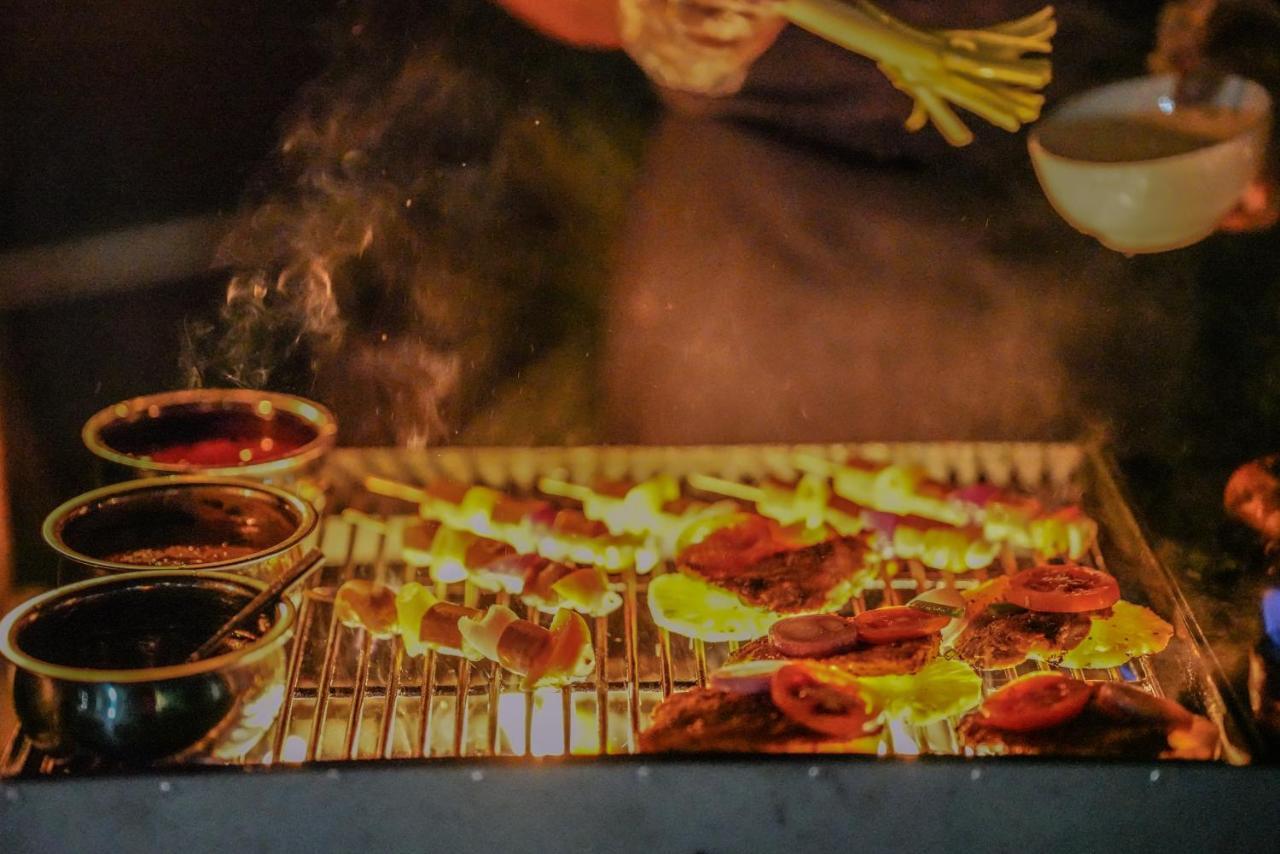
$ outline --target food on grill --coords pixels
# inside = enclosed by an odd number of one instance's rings
[[[1087,567],[1069,564],[1045,564],[1016,573],[1011,579],[1004,598],[1010,603],[1031,610],[1061,613],[1075,613],[1093,611],[1109,608],[1120,599],[1119,587],[1113,576]]]
[[[621,606],[621,597],[611,589],[604,572],[593,566],[573,566],[532,554],[521,554],[508,544],[426,521],[405,526],[402,535],[402,554],[409,564],[429,567],[432,579],[447,583],[468,580],[480,589],[492,592],[503,591],[520,596],[523,601],[547,613],[554,613],[562,607],[568,607],[590,616],[605,616]]]
[[[211,564],[245,557],[257,551],[256,547],[224,544],[176,544],[157,548],[145,547],[105,555],[104,560],[137,566],[166,567]]]
[[[594,656],[589,629],[581,616],[567,608],[556,613],[549,629],[521,618],[505,606],[493,605],[483,610],[443,601],[423,585],[412,581],[396,591],[384,584],[358,579],[346,580],[335,595],[336,616],[345,625],[362,627],[381,638],[401,634],[407,654],[420,655],[431,649],[446,654],[493,661],[523,677],[522,690],[566,684],[590,673],[594,667]]]
[[[879,730],[894,720],[921,726],[966,712],[981,700],[981,679],[964,663],[939,659],[930,662],[917,672],[858,677],[830,660],[779,660],[738,661],[710,674],[711,686],[673,694],[655,709],[651,726],[639,736],[642,751],[823,752],[867,753],[876,750]]]
[[[675,633],[708,640],[745,640],[763,635],[773,623],[785,615],[836,611],[861,590],[875,568],[874,557],[861,538],[841,537],[802,546],[774,521],[754,514],[743,514],[735,525],[719,528],[683,551],[676,561],[679,572],[656,577],[649,583],[648,600],[655,622]]]
[[[1097,537],[1097,524],[1073,504],[1049,512],[1036,499],[987,484],[976,484],[954,489],[928,478],[922,470],[912,467],[855,460],[839,464],[812,455],[798,454],[796,463],[808,472],[830,476],[835,495],[869,511],[901,517],[915,517],[965,532],[960,536],[949,530],[946,539],[957,541],[947,546],[951,566],[932,567],[962,572],[958,567],[981,560],[982,546],[962,561],[953,556],[960,549],[968,549],[975,539],[974,527],[981,528],[981,536],[992,544],[1002,544],[1033,551],[1043,559],[1065,557],[1076,560],[1085,555]],[[907,523],[906,532],[919,531],[921,540],[930,529],[917,523]],[[924,544],[914,545],[910,533],[904,533],[903,548],[926,549]],[[867,521],[887,528],[889,519],[872,516]],[[894,532],[903,522],[893,522]],[[934,541],[945,539],[935,533]]]
[[[971,525],[961,527],[918,516],[871,510],[838,495],[832,495],[827,479],[816,473],[807,473],[793,485],[767,481],[759,486],[748,486],[724,479],[695,474],[688,478],[693,488],[752,502],[757,512],[786,525],[800,525],[812,530],[827,526],[842,535],[854,535],[867,528],[877,532],[888,556],[906,559],[916,559],[929,568],[954,572],[962,572],[989,566],[999,552],[999,544],[984,539],[981,528]]]
[[[373,493],[397,498],[417,504],[421,518],[437,522],[449,528],[505,543],[521,554],[537,554],[551,560],[597,566],[611,572],[633,568],[640,572],[648,572],[658,563],[660,556],[654,544],[639,536],[610,534],[604,523],[589,519],[581,511],[561,509],[544,500],[516,498],[489,487],[464,485],[449,481],[436,481],[422,488],[373,476],[365,478],[365,488]]]
[[[1120,666],[1135,657],[1163,650],[1172,636],[1172,627],[1148,609],[1120,600],[1113,579],[1100,572],[1083,567],[1053,564],[1029,569],[1010,577],[998,578],[964,594],[970,603],[968,623],[953,642],[956,654],[980,670],[1016,666],[1029,658],[1084,669]]]
[[[745,603],[783,614],[833,610],[843,605],[854,593],[859,576],[865,573],[869,552],[863,540],[841,537],[811,545],[772,552],[759,557],[749,549],[741,562],[731,563],[721,560],[719,553],[708,559],[708,552],[689,550],[678,561],[678,568],[686,574],[694,576],[735,594]]]
[[[1056,662],[1063,667],[1083,669],[1096,669],[1118,667],[1141,655],[1157,653],[1165,649],[1173,635],[1173,627],[1149,609],[1122,600],[1112,606],[1110,616],[1103,619],[1095,618],[1091,621],[1088,634]]]
[[[789,718],[819,733],[843,739],[856,738],[877,730],[879,726],[862,696],[855,679],[840,669],[806,661],[785,664],[774,673],[770,685],[770,696],[775,706]]]
[[[752,503],[757,513],[772,519],[785,526],[796,525],[811,529],[818,529],[826,525],[842,535],[858,534],[864,526],[859,508],[833,504],[827,479],[817,474],[805,474],[794,484],[785,484],[770,480],[755,487],[726,479],[694,473],[688,477],[688,484],[695,489]]]
[[[771,627],[769,636],[758,638],[742,646],[728,658],[730,664],[756,661],[806,659],[816,660],[854,676],[915,673],[937,655],[940,645],[940,636],[937,631],[937,617],[917,611],[921,618],[913,631],[901,624],[895,636],[885,637],[880,630],[896,621],[892,616],[871,621],[872,630],[869,636],[859,629],[857,618],[847,618],[834,615],[822,615],[822,619],[839,620],[852,628],[853,642],[844,641],[850,634],[848,629],[833,633],[843,641],[829,652],[792,653],[776,642],[774,628],[792,621],[807,621],[814,617],[798,617],[780,621]],[[915,610],[887,608],[879,611]],[[783,633],[795,633],[794,629],[784,628]],[[876,642],[873,637],[886,638]],[[876,611],[863,612],[871,615]]]
[[[1255,531],[1269,544],[1280,540],[1280,477],[1276,476],[1280,464],[1280,455],[1271,455],[1247,463],[1235,470],[1227,482],[1224,492],[1224,505],[1231,516]]]
[[[1000,550],[1000,544],[984,538],[982,528],[975,525],[957,526],[917,516],[904,516],[876,511],[866,511],[867,525],[879,535],[888,554],[899,559],[918,560],[923,565],[933,569],[955,573],[962,573],[987,567],[995,560]]]
[[[937,655],[940,644],[939,636],[930,636],[880,644],[863,642],[849,650],[829,656],[816,656],[813,658],[857,676],[865,676],[916,672]],[[784,654],[768,637],[762,637],[745,644],[729,657],[729,663],[770,660],[790,660],[794,657]]]
[[[814,614],[783,618],[770,627],[768,639],[785,656],[819,658],[846,651],[858,645],[859,634],[853,621],[834,614]]]
[[[643,752],[875,753],[878,742],[877,735],[860,735],[845,739],[822,734],[790,718],[775,705],[768,692],[749,694],[706,688],[697,688],[673,694],[655,708],[650,726],[639,734],[639,750]]]
[[[389,638],[399,632],[395,590],[385,584],[363,579],[348,579],[335,592],[334,605],[335,618],[343,625],[354,628],[363,628],[376,637]]]
[[[1091,625],[1091,615],[1038,612],[1023,609],[1005,610],[994,607],[973,618],[955,641],[955,650],[962,659],[981,669],[1013,667],[1030,658],[1056,662],[1087,636]]]
[[[901,641],[933,637],[950,621],[948,617],[931,614],[917,608],[904,606],[888,606],[858,613],[853,619],[860,638],[872,644],[887,644]]]
[[[1013,681],[986,699],[980,708],[962,719],[956,731],[965,747],[993,753],[1033,755],[1045,754],[1096,757],[1213,759],[1218,753],[1218,729],[1209,720],[1193,714],[1174,701],[1158,697],[1123,683],[1090,683],[1054,673],[1038,673]]]

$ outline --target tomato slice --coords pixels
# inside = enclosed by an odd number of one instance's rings
[[[1086,567],[1072,564],[1045,564],[1019,572],[1011,578],[1006,600],[1012,604],[1037,611],[1067,613],[1076,613],[1109,608],[1119,600],[1120,592],[1116,580],[1109,574]]]
[[[741,519],[731,525],[717,529],[699,542],[686,548],[680,555],[680,562],[697,567],[699,574],[711,578],[729,576],[771,555],[799,546],[776,521],[757,514],[744,514]]]
[[[920,609],[907,606],[890,606],[862,612],[853,618],[859,638],[874,644],[884,644],[931,635],[940,631],[951,621],[949,617],[927,613]]]
[[[806,662],[797,662],[784,665],[775,672],[770,683],[770,695],[776,707],[792,720],[817,732],[839,738],[852,739],[866,735],[875,728],[868,726],[872,718],[853,677],[835,668]]]
[[[981,714],[986,724],[1001,729],[1015,731],[1031,731],[1057,726],[1074,718],[1082,712],[1094,693],[1093,685],[1055,673],[1035,673],[1010,683],[986,699],[981,708]]]

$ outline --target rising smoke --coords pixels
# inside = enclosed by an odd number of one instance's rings
[[[232,275],[217,323],[191,329],[184,366],[193,385],[265,387],[308,394],[335,406],[346,443],[428,444],[442,441],[493,395],[496,387],[573,325],[589,321],[603,276],[608,235],[620,213],[646,112],[637,73],[618,57],[580,53],[547,42],[479,0],[368,0],[339,10],[327,39],[333,56],[325,74],[304,89],[285,123],[279,149],[219,253]]]

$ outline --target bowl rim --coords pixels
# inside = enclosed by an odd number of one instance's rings
[[[1250,122],[1231,136],[1189,151],[1140,160],[1103,161],[1080,159],[1057,153],[1044,146],[1040,139],[1042,128],[1053,123],[1060,112],[1106,90],[1148,81],[1173,80],[1171,73],[1124,78],[1079,92],[1054,105],[1053,109],[1031,128],[1027,137],[1027,146],[1033,157],[1039,156],[1064,164],[1102,170],[1129,169],[1136,165],[1175,163],[1196,157],[1236,142],[1263,127],[1270,121],[1275,106],[1269,92],[1257,81],[1235,74],[1227,75],[1227,81],[1237,81],[1261,93],[1265,99],[1263,109],[1259,110]],[[1110,115],[1126,115],[1119,112]]]
[[[296,609],[288,597],[282,598],[277,606],[273,623],[266,633],[243,647],[214,657],[165,666],[127,669],[104,669],[57,664],[36,658],[17,647],[14,635],[25,617],[45,605],[96,587],[111,585],[128,585],[151,580],[202,579],[239,585],[257,590],[265,589],[266,583],[250,577],[199,570],[168,569],[140,571],[94,578],[55,588],[25,601],[0,618],[0,655],[18,668],[37,675],[66,681],[95,684],[156,682],[189,677],[222,670],[230,666],[251,664],[273,653],[291,636],[296,619]]]
[[[47,515],[42,526],[42,535],[46,543],[61,557],[87,567],[110,571],[117,576],[145,569],[137,564],[112,561],[91,556],[70,547],[61,536],[62,527],[76,511],[107,499],[158,490],[193,491],[200,487],[229,488],[263,494],[297,512],[299,522],[293,532],[276,544],[249,554],[215,562],[186,564],[166,568],[208,571],[220,570],[258,563],[285,553],[303,541],[315,531],[319,524],[319,513],[312,504],[299,496],[273,485],[250,480],[197,475],[123,481],[83,493],[65,501]]]
[[[130,398],[107,406],[90,416],[81,430],[82,442],[90,452],[102,459],[141,471],[170,474],[197,474],[234,477],[266,477],[300,468],[324,455],[336,444],[337,422],[331,410],[319,403],[297,395],[252,389],[218,388],[200,388],[161,392]],[[281,410],[297,417],[316,430],[316,437],[289,453],[277,458],[256,463],[228,466],[203,466],[198,464],[158,462],[115,450],[103,439],[102,432],[108,425],[144,414],[156,418],[168,407],[187,406],[194,404],[205,404],[212,408],[228,409],[251,408],[258,412],[265,403],[268,411]]]

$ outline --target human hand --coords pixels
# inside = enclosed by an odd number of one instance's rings
[[[783,3],[778,0],[619,0],[619,21],[622,46],[656,83],[669,89],[714,96],[731,94],[740,88],[752,63],[771,45],[786,24],[780,12]]]
[[[1253,181],[1245,190],[1237,206],[1228,213],[1219,224],[1219,230],[1226,233],[1253,232],[1267,230],[1280,222],[1280,194],[1274,178],[1268,175],[1263,175]]]

